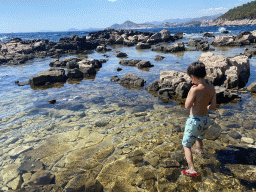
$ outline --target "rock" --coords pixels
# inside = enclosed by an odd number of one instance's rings
[[[70,78],[83,78],[84,74],[82,71],[76,68],[72,69],[71,69],[67,71],[67,77]]]
[[[7,166],[1,171],[1,176],[3,180],[4,184],[6,184],[18,177],[20,174],[21,173],[19,169],[20,165],[15,164],[11,164]]]
[[[13,158],[14,158],[20,155],[20,154],[32,149],[32,147],[30,146],[25,146],[21,145],[23,146],[19,146],[15,148],[10,151],[9,151],[8,155]]]
[[[79,68],[79,65],[78,65],[76,60],[71,60],[73,61],[68,61],[66,65],[67,69],[72,69]]]
[[[28,180],[28,185],[46,185],[50,184],[50,183],[54,177],[54,176],[50,171],[46,170],[41,170],[36,172],[31,176],[31,178],[29,182]]]
[[[245,55],[250,58],[251,58],[251,57],[256,55],[256,48],[250,49],[250,50],[246,48],[245,49],[244,55]]]
[[[65,187],[65,191],[68,192],[74,192],[85,191],[85,185],[86,183],[90,178],[88,174],[82,174],[74,176],[74,178],[69,181]]]
[[[18,87],[19,86],[29,85],[30,84],[29,81],[24,82],[18,83]]]
[[[242,136],[237,132],[236,131],[232,131],[228,133],[229,136],[235,139],[241,139]]]
[[[177,42],[179,43],[175,43],[171,46],[165,45],[157,45],[151,50],[153,51],[157,51],[167,53],[177,52],[184,51],[186,50],[184,44],[184,42]]]
[[[152,44],[157,43],[162,41],[162,34],[160,33],[156,33],[152,35],[147,41],[147,43]]]
[[[217,124],[213,123],[215,124],[210,125],[206,132],[205,137],[205,139],[214,140],[215,140],[221,135],[222,131],[221,127]]]
[[[168,159],[164,159],[161,163],[160,166],[165,168],[178,167],[180,166],[179,162],[175,161],[177,160]]]
[[[113,76],[110,80],[111,82],[115,82],[120,80],[118,76]]]
[[[30,186],[26,186],[23,188],[17,190],[14,192],[64,192],[64,190],[60,187],[53,184],[49,184],[51,185],[44,185]]]
[[[7,184],[8,187],[14,190],[16,190],[20,188],[22,184],[22,180],[20,174],[18,177],[11,181]]]
[[[212,45],[215,46],[234,46],[235,44],[235,37],[231,35],[225,35],[227,36],[223,35],[225,36],[219,36],[215,37],[215,39],[209,43]]]
[[[158,55],[156,55],[155,60],[158,61],[163,60],[165,57]]]
[[[42,72],[34,76],[29,79],[30,84],[35,86],[44,85],[45,85],[46,82],[54,83],[55,82],[65,82],[67,78],[65,74],[65,70],[63,69],[59,69],[51,68],[44,72]]]
[[[175,95],[182,98],[186,97],[187,94],[191,86],[192,86],[190,78],[186,73],[184,73],[173,71],[166,71],[160,73],[160,77],[158,83],[159,81],[159,86],[161,89],[159,90],[159,94],[163,96],[164,92],[168,93],[168,97],[172,97]]]
[[[212,84],[216,86],[220,86],[222,85],[228,88],[240,87],[244,87],[247,82],[250,75],[250,66],[248,57],[243,55],[238,55],[231,57],[216,56],[213,54],[209,52],[200,55],[198,61],[204,63],[206,68],[206,72],[207,74],[206,79]]]
[[[136,49],[150,49],[151,47],[152,46],[148,43],[144,43],[140,42],[136,45]]]
[[[177,32],[179,33],[174,34],[173,38],[176,40],[184,38],[183,37],[183,33],[181,32]]]
[[[95,179],[91,178],[87,180],[85,184],[85,191],[88,192],[103,192],[103,187],[99,181]]]
[[[99,52],[105,52],[109,50],[109,49],[106,48],[106,45],[99,45],[101,46],[97,46],[96,51]]]
[[[140,70],[140,68],[153,67],[154,65],[150,63],[152,62],[149,61],[141,61],[136,64],[136,65]]]
[[[155,82],[151,83],[144,88],[149,92],[154,91],[158,91],[160,89],[159,82],[157,81],[153,81]]]
[[[128,73],[128,74],[121,78],[118,82],[119,84],[123,85],[127,85],[133,87],[140,87],[144,86],[145,80],[141,78],[136,76],[136,75]]]
[[[56,100],[55,99],[47,101],[51,104],[55,104],[56,102]]]
[[[255,91],[256,93],[256,82],[254,82],[250,84],[247,88],[247,90],[254,93]]]
[[[255,141],[251,138],[246,137],[242,137],[241,140],[241,141],[249,144],[253,144],[254,142]]]
[[[125,53],[121,52],[117,54],[116,57],[125,57],[129,56]]]
[[[163,41],[170,41],[170,40],[174,41],[173,37],[171,36],[170,31],[164,29],[159,32],[161,35],[162,42]]]
[[[205,33],[203,36],[203,37],[207,38],[216,37],[210,33]]]
[[[87,77],[87,75],[92,75],[96,74],[96,71],[94,67],[90,65],[81,65],[83,66],[79,67],[79,69],[83,74],[84,77]]]
[[[20,167],[19,168],[20,171],[25,172],[34,172],[39,171],[44,169],[44,166],[42,162],[38,161],[24,160],[26,161],[22,162]]]
[[[227,103],[237,98],[239,98],[238,93],[231,93],[230,91],[223,87],[215,86],[214,89],[215,87],[216,96],[216,100],[218,104],[223,103]]]
[[[117,67],[116,69],[118,72],[122,70],[122,68]]]
[[[95,124],[96,127],[104,127],[109,124],[109,121],[107,120],[99,120],[101,121],[97,121]]]
[[[79,69],[90,66],[90,67],[97,68],[101,68],[102,66],[102,62],[98,61],[100,60],[94,59],[84,59],[78,62],[79,68]]]
[[[136,66],[137,64],[138,63],[142,60],[137,60],[131,59],[129,60],[123,60],[119,61],[120,66],[121,65],[130,66]]]

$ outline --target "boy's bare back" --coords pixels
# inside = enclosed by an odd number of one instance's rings
[[[204,116],[208,114],[208,110],[214,108],[216,103],[216,97],[215,90],[213,86],[203,81],[204,82],[200,83],[197,85],[192,86],[188,94],[185,105],[185,108],[189,109],[190,107],[190,115],[197,116]],[[208,104],[212,103],[211,104],[211,105]]]

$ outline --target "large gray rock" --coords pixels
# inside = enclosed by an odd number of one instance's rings
[[[76,69],[71,69],[67,71],[67,77],[70,78],[83,78],[84,73],[80,70],[75,68]]]
[[[144,43],[140,42],[136,45],[136,49],[150,49],[151,47],[152,46],[148,43]]]
[[[154,82],[148,85],[147,85],[145,89],[149,92],[159,91],[158,92],[158,96],[162,101],[167,102],[171,99],[175,99],[185,98],[187,95],[192,85],[191,81],[189,76],[185,73],[174,71],[165,71],[160,73],[160,77],[158,81],[154,81]]]
[[[121,65],[130,66],[137,66],[135,65],[141,61],[142,60],[137,60],[131,59],[129,60],[123,60],[119,61],[120,66]]]
[[[176,40],[184,38],[183,37],[183,33],[181,32],[177,32],[179,33],[174,34],[173,38]]]
[[[31,178],[29,182],[28,180],[28,185],[46,185],[50,184],[51,180],[55,177],[54,176],[50,171],[45,170],[41,170],[36,172],[31,176]]]
[[[238,87],[240,88],[245,86],[248,81],[250,74],[250,66],[248,57],[244,55],[238,55],[231,57],[225,57],[218,55],[215,56],[213,53],[207,52],[208,53],[204,53],[199,56],[199,61],[205,64],[207,74],[206,79],[215,86],[223,86],[227,88],[231,88]]]
[[[160,33],[156,33],[152,35],[147,41],[147,43],[152,44],[157,43],[162,41],[162,34]]]
[[[222,36],[219,36],[215,37],[215,39],[209,43],[212,45],[215,46],[233,46],[235,43],[235,37],[231,35],[226,35]]]
[[[77,63],[79,65],[79,69],[85,67],[90,66],[94,68],[101,68],[102,66],[102,62],[100,60],[94,59],[84,59],[80,61]]]
[[[164,29],[159,32],[161,35],[161,39],[164,41],[169,41],[171,37],[170,31],[169,31],[165,29]]]
[[[65,82],[67,78],[66,74],[65,76],[65,70],[63,69],[59,69],[51,68],[44,72],[42,72],[34,76],[29,79],[30,84],[36,86],[41,85],[45,85],[45,83],[50,82],[48,83],[61,82]]]
[[[188,45],[188,46],[192,47],[196,47],[196,50],[200,50],[205,51],[209,50],[209,43],[207,41],[203,41],[194,39],[190,39]]]
[[[125,86],[128,85],[126,86],[136,87],[140,87],[144,86],[145,80],[133,74],[128,73],[127,75],[126,75],[118,81],[118,83]]]
[[[185,48],[184,42],[177,42],[179,43],[175,43],[171,46],[165,45],[157,45],[151,50],[156,51],[167,53],[178,52],[187,50]]]
[[[135,65],[139,68],[143,68],[152,67],[155,65],[151,64],[151,62],[149,61],[141,61],[139,62]]]
[[[151,63],[150,61],[146,61],[136,60],[131,59],[129,60],[122,60],[118,63],[121,65],[130,66],[135,66],[139,68],[153,67],[155,65],[151,64]]]

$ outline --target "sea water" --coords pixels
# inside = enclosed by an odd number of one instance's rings
[[[6,134],[2,136],[3,141],[12,137],[22,137],[34,130],[44,129],[47,125],[52,124],[59,119],[66,120],[73,117],[71,112],[95,113],[95,118],[90,123],[100,120],[106,116],[116,116],[127,113],[143,112],[149,110],[153,111],[158,106],[169,108],[180,105],[174,101],[164,103],[157,97],[147,92],[144,88],[132,90],[124,87],[114,82],[110,82],[110,78],[115,75],[120,78],[129,73],[136,75],[144,79],[146,82],[145,86],[158,79],[162,71],[176,70],[174,71],[184,72],[191,63],[197,61],[202,52],[200,51],[195,51],[175,53],[159,53],[148,50],[136,50],[135,47],[129,47],[113,45],[108,47],[113,50],[106,53],[108,56],[107,61],[97,72],[96,76],[90,79],[86,79],[76,82],[68,81],[51,88],[34,90],[29,85],[23,86],[16,85],[15,81],[23,82],[28,81],[30,77],[49,69],[49,64],[52,58],[35,59],[18,66],[2,65],[0,67],[0,130],[4,130]],[[74,34],[85,36],[90,33],[81,31],[79,32],[57,32],[23,33],[0,34],[0,40],[4,42],[12,38],[17,37],[24,39],[46,39],[57,42],[60,38]],[[191,27],[189,28],[173,28],[167,29],[173,34],[180,32],[184,32],[184,38],[178,41],[188,42],[192,38],[202,38],[204,33],[209,32],[216,36],[222,34],[222,28],[218,27]],[[148,60],[155,66],[146,70],[141,70],[135,67],[125,66],[119,66],[120,59],[116,57],[116,51],[124,52],[128,55],[128,59],[133,59]],[[255,100],[250,93],[241,95],[243,100],[239,103],[224,105],[220,108],[235,109],[243,113],[249,113],[254,110],[247,107],[249,102],[255,104]],[[213,54],[227,57],[242,53],[245,47],[216,47]],[[236,35],[243,31],[251,31],[256,29],[256,26],[238,26],[234,27],[225,27],[232,35]],[[256,60],[254,57],[250,59],[251,73],[247,86],[251,83],[256,81]],[[85,55],[81,54],[72,56],[83,58],[87,57],[90,59],[106,59],[102,54],[92,51]],[[154,61],[155,55],[161,55],[165,57],[162,61]],[[99,111],[115,108],[119,110],[106,112],[106,114],[100,114]],[[145,29],[139,31],[147,31],[158,32],[163,29]],[[47,102],[52,99],[56,99],[56,104],[52,105]],[[121,67],[123,71],[117,72],[116,67]],[[30,122],[36,119],[36,125]],[[247,48],[253,48],[250,44]],[[19,128],[13,129],[14,125]],[[205,40],[213,40],[210,38]],[[64,59],[66,56],[59,59]]]

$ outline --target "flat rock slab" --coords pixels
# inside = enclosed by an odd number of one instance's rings
[[[18,169],[20,166],[16,164],[13,164],[9,165],[2,170],[1,173],[2,178],[5,184],[18,177],[20,173],[20,171]]]
[[[44,166],[42,162],[38,161],[34,161],[26,160],[28,161],[24,161],[19,168],[20,171],[25,172],[33,172],[37,171],[45,169],[44,168]]]
[[[20,154],[32,149],[34,149],[30,146],[20,146],[16,147],[15,149],[13,149],[8,153],[10,157],[14,158],[15,157],[19,156]]]

